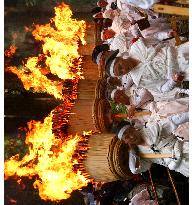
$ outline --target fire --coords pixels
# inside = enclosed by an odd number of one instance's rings
[[[46,75],[49,71],[63,80],[68,79],[73,79],[75,83],[78,83],[78,79],[82,78],[82,72],[81,65],[82,61],[81,57],[78,52],[79,43],[85,44],[85,40],[84,40],[86,25],[84,21],[77,21],[76,19],[72,19],[72,12],[69,7],[63,3],[55,8],[55,17],[51,19],[51,22],[45,25],[36,25],[34,30],[32,33],[36,40],[43,42],[42,49],[42,53],[37,56],[39,57],[32,57],[28,58],[23,70],[18,69],[12,66],[5,69],[14,73],[22,80],[24,86],[27,90],[31,89],[35,92],[46,92],[56,97],[54,98],[62,99],[61,89],[58,82],[53,82],[46,77]],[[42,59],[45,61],[43,66],[43,68],[39,65],[42,64]],[[25,71],[30,71],[30,73]]]
[[[7,50],[6,49],[4,53],[5,55],[5,56],[10,58],[11,57],[12,57],[14,53],[15,53],[17,48],[15,47],[17,46],[11,45]]]
[[[9,71],[17,75],[21,80],[25,89],[28,90],[32,89],[32,91],[37,92],[46,92],[58,99],[62,99],[63,98],[62,93],[62,84],[56,81],[55,82],[50,80],[44,75],[41,72],[37,67],[36,65],[37,63],[37,59],[35,58],[30,58],[27,62],[27,63],[23,69],[18,69],[14,66],[11,66],[7,68],[7,71]]]
[[[85,176],[82,175],[80,171],[73,172],[73,166],[78,160],[72,160],[76,147],[83,137],[78,136],[72,137],[71,135],[69,140],[64,142],[60,139],[56,139],[52,131],[52,114],[44,119],[44,123],[32,121],[28,123],[28,131],[26,135],[26,141],[25,141],[29,148],[29,153],[27,154],[20,160],[18,155],[11,157],[9,160],[5,161],[5,177],[6,179],[11,176],[16,176],[20,177],[25,176],[29,177],[36,176],[38,177],[34,183],[34,188],[39,188],[39,194],[42,199],[47,200],[55,201],[65,199],[70,197],[70,193],[74,190],[81,188],[83,186],[87,185],[88,181]]]
[[[72,12],[69,7],[63,3],[55,8],[55,12],[56,16],[52,19],[51,18],[51,23],[44,25],[36,25],[35,29],[32,33],[36,40],[43,41],[43,52],[46,56],[46,64],[50,69],[52,74],[56,75],[62,79],[72,79],[77,76],[81,77],[81,71],[80,67],[81,61],[80,56],[78,52],[79,42],[80,40],[85,45],[84,35],[85,37],[85,31],[86,25],[84,21],[78,21],[72,18]],[[78,71],[74,72],[70,69],[74,67],[74,63],[75,59],[77,61],[76,70]],[[51,26],[55,24],[55,27]]]

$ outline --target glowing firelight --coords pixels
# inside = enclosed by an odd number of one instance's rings
[[[81,65],[82,59],[78,52],[79,43],[85,44],[85,40],[84,40],[86,25],[84,21],[77,21],[76,19],[72,19],[72,12],[69,7],[63,3],[55,8],[55,17],[51,19],[51,23],[44,25],[36,25],[35,29],[32,33],[36,40],[40,41],[43,43],[42,47],[43,53],[38,55],[38,57],[32,57],[28,58],[27,62],[22,70],[12,66],[6,68],[6,71],[10,71],[16,74],[21,80],[26,90],[32,89],[35,92],[46,92],[52,95],[56,98],[62,99],[61,89],[58,90],[58,82],[51,82],[43,72],[40,71],[47,70],[51,73],[58,76],[61,80],[70,79],[74,79],[72,80],[83,78],[82,75]],[[39,63],[42,59],[42,55],[44,58],[44,67],[42,68]],[[25,71],[30,70],[30,73]],[[76,80],[75,83],[79,83]]]
[[[30,177],[33,176],[39,176],[34,183],[34,187],[39,189],[39,194],[42,199],[54,201],[68,198],[73,190],[79,189],[83,186],[87,185],[88,181],[81,173],[81,171],[73,172],[73,164],[77,162],[71,160],[77,145],[81,138],[80,136],[71,137],[67,142],[64,142],[60,139],[56,139],[52,131],[52,114],[44,119],[44,123],[32,121],[28,123],[28,128],[29,130],[26,135],[26,143],[29,147],[29,153],[27,154],[20,160],[18,155],[11,157],[9,160],[5,161],[5,178],[7,179],[11,176],[15,176],[19,177],[26,176]]]
[[[63,3],[55,8],[55,12],[56,16],[51,20],[51,24],[41,25],[36,25],[36,29],[32,33],[36,40],[43,41],[43,52],[46,56],[46,64],[50,69],[52,74],[56,74],[59,78],[64,79],[72,79],[78,75],[80,77],[81,74],[80,69],[80,64],[75,68],[77,69],[77,73],[72,72],[70,68],[74,67],[73,62],[77,58],[79,63],[82,61],[79,59],[80,56],[78,52],[79,42],[80,40],[85,45],[84,35],[85,37],[85,31],[86,25],[84,21],[78,21],[71,18],[72,12],[69,7]],[[51,26],[52,23],[56,27]]]
[[[17,48],[13,45],[11,45],[7,50],[6,49],[4,53],[5,55],[5,56],[10,58],[11,57],[12,57],[14,53],[15,53]]]
[[[43,92],[46,90],[50,95],[54,95],[54,97],[58,99],[62,99],[63,98],[62,93],[62,86],[60,82],[54,81],[49,80],[46,76],[41,73],[40,68],[38,70],[37,63],[37,58],[33,57],[28,59],[27,63],[23,69],[18,69],[14,66],[11,66],[6,69],[11,72],[16,74],[21,80],[23,83],[23,85],[26,90],[30,90],[30,89],[34,92]]]

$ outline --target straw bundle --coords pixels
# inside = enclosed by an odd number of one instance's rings
[[[105,74],[105,70],[102,66],[98,65],[99,76],[100,78],[104,78]]]
[[[110,115],[111,111],[111,107],[109,101],[105,99],[95,99],[94,104],[92,110],[93,121],[96,129],[101,132],[108,131],[110,131],[111,127],[111,123],[110,123],[107,115],[111,116]]]
[[[106,83],[106,80],[102,79],[98,79],[100,80],[97,80],[97,83],[95,89],[95,97],[98,98],[105,98]]]
[[[83,163],[87,172],[92,177],[97,181],[109,182],[111,181],[129,179],[132,175],[128,167],[128,149],[125,144],[124,146],[115,136],[114,138],[114,134],[108,133],[104,133],[100,134],[96,134],[91,136],[88,143],[90,148],[87,153],[87,157]],[[127,160],[126,163],[125,162],[124,164],[125,160]]]

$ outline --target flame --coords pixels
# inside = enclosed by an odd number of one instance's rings
[[[72,159],[75,150],[77,145],[81,141],[81,137],[76,135],[75,137],[70,136],[70,139],[66,142],[64,142],[60,139],[56,139],[52,131],[52,114],[44,119],[44,123],[32,121],[28,123],[28,130],[26,137],[26,143],[29,147],[29,153],[24,156],[20,161],[19,159],[19,155],[16,155],[7,160],[4,165],[5,169],[5,177],[6,179],[11,176],[16,176],[20,177],[25,176],[30,177],[35,176],[39,176],[34,183],[34,188],[38,188],[40,197],[45,200],[50,200],[52,201],[65,199],[70,197],[70,193],[74,190],[81,188],[83,186],[87,185],[88,181],[85,176],[82,175],[80,171],[74,172],[73,169],[73,165],[76,161]]]
[[[58,77],[63,80],[68,79],[73,79],[75,83],[78,83],[78,79],[82,78],[82,72],[81,65],[82,61],[81,57],[78,52],[79,43],[85,44],[85,40],[84,40],[86,25],[84,21],[77,21],[76,19],[72,19],[72,12],[69,7],[63,3],[55,8],[55,17],[51,19],[51,22],[45,25],[35,25],[35,29],[32,33],[36,40],[41,41],[42,45],[42,53],[37,56],[39,57],[32,57],[28,58],[23,70],[18,69],[15,67],[11,66],[6,69],[6,71],[10,71],[16,74],[20,78],[23,83],[24,87],[28,90],[32,88],[33,92],[46,92],[54,96],[59,99],[62,99],[61,87],[59,90],[59,82],[52,82],[45,76],[50,72]],[[43,69],[40,65],[44,59],[44,66]],[[30,70],[30,73],[25,71]]]
[[[84,35],[85,37],[85,31],[86,25],[84,21],[78,21],[71,18],[72,12],[69,7],[63,3],[55,8],[55,12],[56,16],[51,19],[51,23],[44,25],[36,25],[35,29],[32,33],[36,40],[43,41],[43,52],[46,56],[46,64],[50,69],[52,74],[56,75],[62,79],[71,79],[77,76],[81,76],[81,68],[80,70],[81,59],[79,59],[80,56],[78,52],[79,40],[85,45]],[[71,68],[74,67],[74,60],[77,60],[77,64],[76,66],[77,72],[75,73],[71,71]],[[51,25],[55,25],[54,27]]]
[[[35,58],[30,58],[27,62],[27,63],[23,69],[18,69],[14,66],[11,66],[7,68],[7,71],[10,71],[18,76],[18,78],[20,78],[23,83],[23,85],[26,90],[30,90],[31,89],[35,92],[46,92],[58,99],[62,99],[63,98],[62,93],[62,87],[60,83],[56,81],[55,82],[50,80],[45,76],[41,73],[41,71],[37,69],[36,65],[37,63],[37,59]]]
[[[14,53],[15,53],[17,48],[15,47],[17,46],[12,45],[6,50],[5,50],[4,54],[5,56],[10,58],[11,57],[12,57]]]

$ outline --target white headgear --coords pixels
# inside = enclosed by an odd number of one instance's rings
[[[114,59],[111,64],[110,66],[110,70],[109,71],[111,76],[114,77],[115,77],[114,71],[114,67],[115,61],[117,59]]]
[[[125,131],[131,126],[128,125],[124,125],[126,126],[123,126],[120,130],[118,134],[118,138],[121,140],[123,136]]]
[[[103,53],[104,52],[100,52],[97,57],[96,60],[97,66],[99,64],[101,57]]]
[[[111,93],[111,99],[114,100],[114,98],[115,92],[119,89],[114,89]]]

